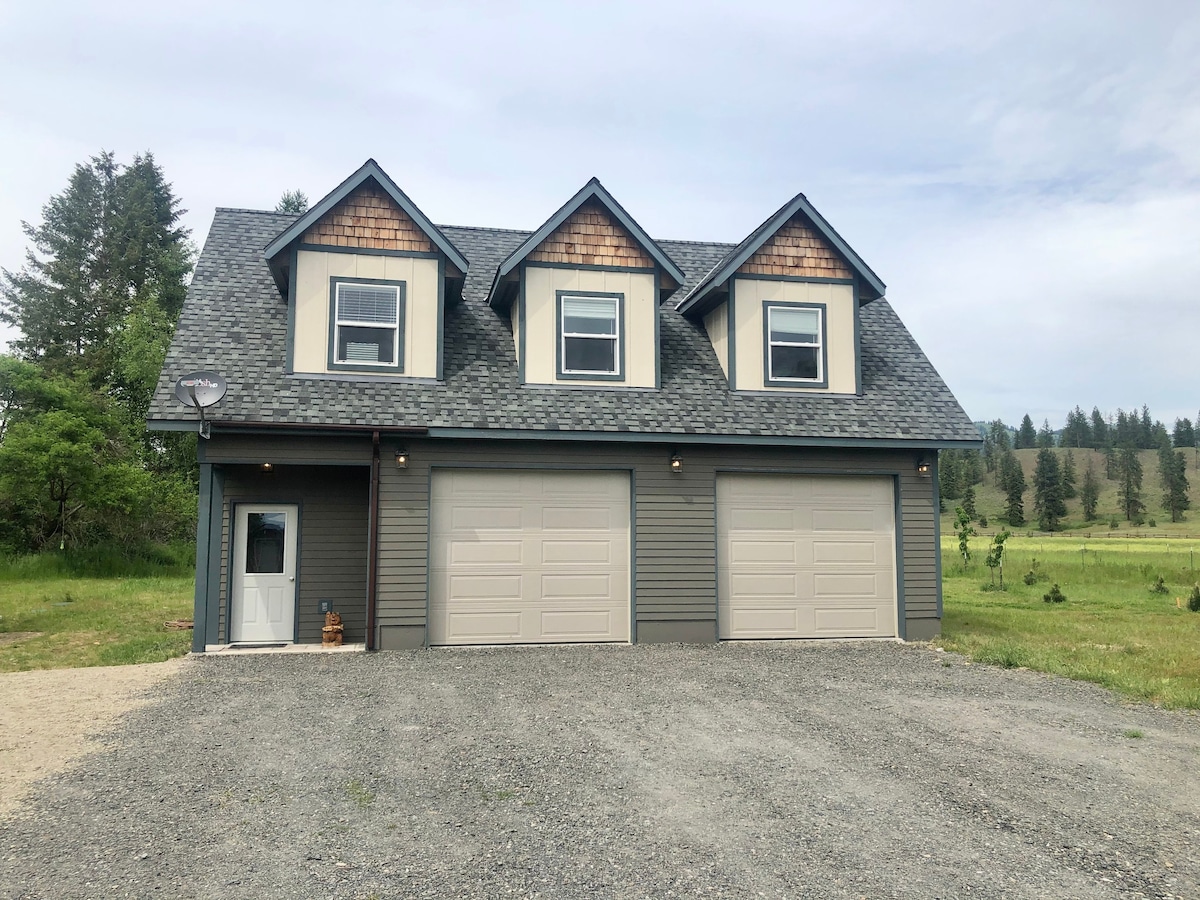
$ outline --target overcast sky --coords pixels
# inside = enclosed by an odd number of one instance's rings
[[[888,297],[972,418],[1018,421],[1025,412],[1058,426],[1074,404],[1111,410],[1148,403],[1155,417],[1197,416],[1200,389],[1200,4],[1193,2],[804,2],[402,3],[118,3],[5,3],[0,13],[0,266],[19,269],[26,244],[19,222],[39,220],[44,201],[64,188],[73,166],[104,147],[123,159],[151,149],[189,211],[185,220],[201,244],[216,206],[271,208],[285,189],[302,189],[314,201],[372,156],[436,223],[534,228],[595,174],[653,236],[737,242],[794,193],[801,190],[888,284]]]

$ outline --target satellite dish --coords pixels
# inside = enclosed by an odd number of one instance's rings
[[[204,409],[217,403],[225,396],[228,386],[226,379],[218,373],[209,371],[199,371],[182,376],[177,381],[175,387],[175,397],[184,405],[198,410],[200,417],[200,436],[207,439],[211,436],[211,423],[205,420]]]
[[[184,406],[203,408],[211,406],[218,402],[225,396],[228,385],[226,379],[218,373],[207,371],[199,371],[182,376],[176,381],[175,396]]]

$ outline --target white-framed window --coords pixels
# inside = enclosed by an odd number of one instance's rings
[[[398,284],[375,284],[344,282],[334,282],[334,313],[332,362],[340,365],[400,368],[402,286]]]
[[[619,296],[578,296],[565,294],[560,297],[559,326],[559,341],[560,375],[574,375],[610,377],[620,376],[621,358],[621,305]]]
[[[765,309],[767,340],[767,378],[768,382],[819,383],[824,381],[823,338],[823,308],[786,305],[767,305]]]

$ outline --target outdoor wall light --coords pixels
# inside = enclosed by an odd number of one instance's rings
[[[260,465],[261,471],[265,473],[272,473],[274,468],[272,463],[267,462]]]
[[[931,477],[932,471],[932,464],[925,458],[923,457],[918,459],[916,470],[919,476],[924,477]]]
[[[670,458],[670,469],[672,473],[679,474],[683,472],[683,460],[678,452],[674,452]]]
[[[395,452],[395,460],[397,468],[402,469],[406,469],[408,466],[409,455],[407,450],[400,449]]]

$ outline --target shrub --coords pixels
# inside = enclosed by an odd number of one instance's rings
[[[1169,592],[1169,590],[1165,583],[1163,576],[1159,575],[1154,583],[1150,587],[1150,592],[1161,594],[1165,594]]]
[[[1200,612],[1200,585],[1195,585],[1192,590],[1188,600],[1188,610],[1195,612]]]
[[[1051,603],[1062,603],[1067,599],[1060,589],[1059,585],[1056,583],[1051,586],[1050,591],[1043,596],[1044,602]]]
[[[986,516],[980,516],[978,520],[980,527],[987,528],[988,526],[988,520]]]
[[[1119,527],[1119,522],[1116,518],[1112,518],[1109,524],[1110,530],[1117,530]]]
[[[1023,581],[1026,585],[1031,586],[1041,581],[1045,580],[1045,576],[1040,570],[1040,564],[1035,557],[1031,562],[1031,568],[1023,577]]]
[[[1152,518],[1150,519],[1149,519],[1147,524],[1151,528],[1155,528],[1156,526],[1156,520]]]
[[[1143,516],[1140,512],[1132,516],[1131,523],[1135,526],[1141,526],[1146,522]]]

